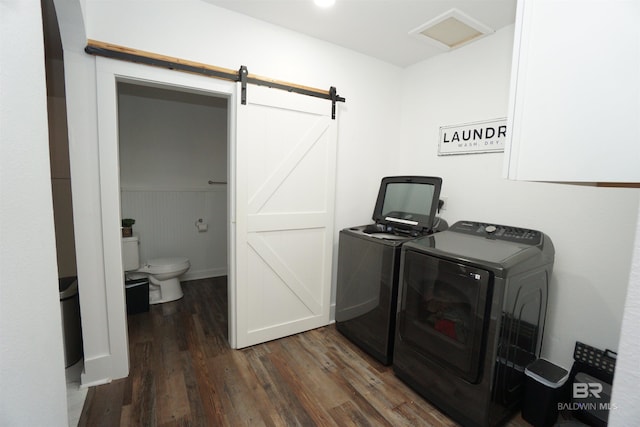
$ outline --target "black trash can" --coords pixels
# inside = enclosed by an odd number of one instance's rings
[[[126,301],[127,313],[128,315],[141,313],[149,311],[149,281],[145,278],[137,279],[125,280]]]
[[[80,310],[78,291],[78,285],[76,276],[59,278],[59,291],[61,315],[63,328],[63,336],[65,363],[65,367],[70,367],[79,361],[83,355],[83,349]]]
[[[525,383],[524,398],[522,410],[522,418],[531,424],[536,427],[546,427],[553,426],[557,419],[558,415],[558,404],[562,396],[563,387],[567,380],[569,375],[567,370],[552,363],[544,359],[537,359],[525,368]]]

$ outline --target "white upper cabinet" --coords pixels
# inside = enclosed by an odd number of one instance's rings
[[[575,182],[640,182],[640,2],[636,0],[555,0],[519,0],[516,21],[508,125],[510,132],[505,153],[505,177],[516,180]]]

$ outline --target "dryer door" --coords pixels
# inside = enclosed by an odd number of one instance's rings
[[[491,274],[487,271],[466,265],[445,260],[412,250],[406,250],[403,255],[403,270],[401,274],[401,291],[398,316],[398,332],[404,343],[428,359],[468,381],[474,383],[479,382],[481,365],[483,357],[482,351],[488,314],[487,305],[490,301],[489,292]]]

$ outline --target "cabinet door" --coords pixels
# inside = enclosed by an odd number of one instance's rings
[[[519,0],[516,20],[509,120],[510,135],[505,152],[505,176],[517,180],[584,182],[640,182],[640,24],[640,3],[634,0],[622,1],[567,0],[563,1],[537,0]]]

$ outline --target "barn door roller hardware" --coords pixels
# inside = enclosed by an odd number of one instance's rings
[[[248,70],[246,66],[242,65],[238,71],[239,75],[239,80],[241,83],[241,103],[242,105],[246,105],[246,97],[247,87],[246,89],[247,84]]]
[[[346,102],[345,98],[338,96],[335,87],[331,87],[328,91],[249,74],[246,66],[241,66],[238,71],[210,65],[157,54],[89,39],[84,51],[89,54],[115,59],[155,66],[168,69],[204,75],[209,77],[232,81],[241,83],[241,103],[246,105],[247,83],[255,84],[315,97],[331,100],[332,104],[332,119],[335,119],[336,102]]]

